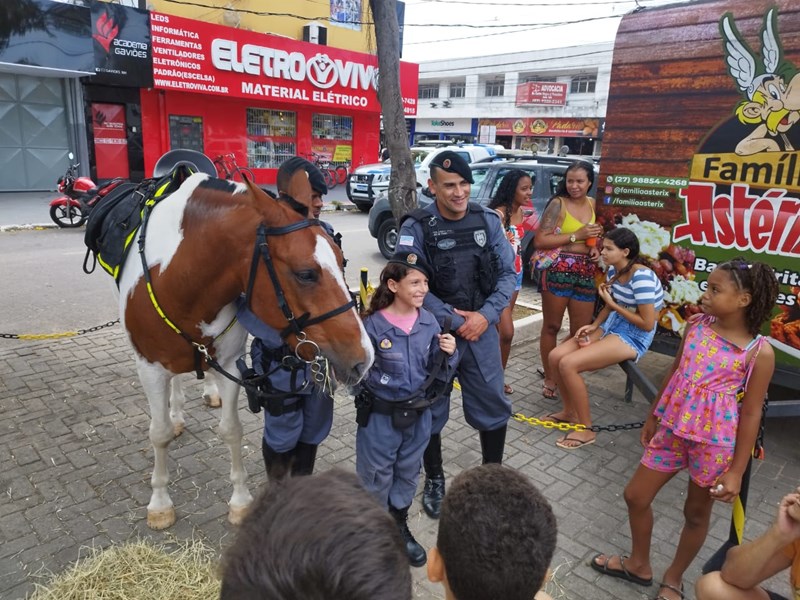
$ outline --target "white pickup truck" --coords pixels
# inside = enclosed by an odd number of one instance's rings
[[[368,212],[378,194],[388,189],[391,170],[390,161],[360,166],[354,172],[349,175],[346,186],[346,192],[349,199],[363,212]],[[417,184],[420,188],[426,186],[430,173],[430,162],[440,153],[447,150],[457,152],[469,163],[473,163],[492,159],[502,147],[494,145],[476,144],[457,145],[440,147],[412,147],[411,151],[416,173]]]

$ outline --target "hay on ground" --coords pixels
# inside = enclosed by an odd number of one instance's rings
[[[34,592],[28,600],[84,600],[88,598],[99,600],[154,600],[184,598],[200,600],[210,600],[219,598],[220,582],[217,575],[218,557],[215,551],[198,540],[193,540],[166,545],[140,540],[110,547],[106,549],[91,548],[89,555],[79,560],[64,572],[54,575],[44,584],[36,583]]]

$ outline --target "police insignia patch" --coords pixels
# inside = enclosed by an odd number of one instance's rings
[[[388,338],[384,338],[379,344],[381,349],[388,349],[392,348],[392,342]]]
[[[407,256],[407,260],[408,264],[413,265],[417,263],[418,258],[416,254],[411,253]]]
[[[449,169],[451,165],[451,160],[449,159],[445,159],[442,163],[443,168],[445,169]]]
[[[485,230],[478,230],[473,233],[476,244],[481,247],[485,246],[487,239]]]

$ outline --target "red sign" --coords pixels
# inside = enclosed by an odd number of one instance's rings
[[[567,89],[567,83],[545,82],[529,82],[518,85],[516,97],[516,106],[529,105],[553,105],[562,106],[566,105]]]
[[[535,136],[599,137],[601,130],[601,119],[593,118],[582,119],[578,118],[508,118],[506,119],[480,119],[479,125],[496,126],[496,135],[508,135]]]
[[[129,178],[129,170],[125,110],[125,105],[97,103],[92,103],[92,116],[96,166],[98,179],[110,179],[116,177]]]
[[[378,77],[377,58],[371,55],[206,23],[160,13],[151,12],[154,87],[159,88],[263,100],[287,104],[380,112],[376,90]],[[400,79],[405,115],[416,115],[418,81],[418,64],[400,62]]]

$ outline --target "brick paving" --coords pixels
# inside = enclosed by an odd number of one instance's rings
[[[217,415],[201,403],[201,386],[192,382],[188,390],[186,431],[170,445],[170,489],[179,520],[168,532],[150,532],[145,523],[152,455],[148,439],[147,405],[136,378],[131,352],[118,327],[55,342],[0,340],[0,407],[3,417],[0,439],[2,498],[0,511],[0,598],[24,598],[32,589],[36,573],[60,571],[81,556],[82,547],[103,547],[139,537],[159,541],[199,537],[218,550],[229,543],[234,530],[226,521],[229,460],[215,433]],[[568,599],[643,598],[656,593],[599,575],[585,565],[594,552],[628,550],[629,538],[622,490],[641,455],[637,431],[601,433],[595,445],[569,453],[555,447],[556,433],[514,422],[510,423],[505,462],[530,476],[553,504],[559,523],[558,547],[553,565],[557,587],[549,587],[555,597]],[[768,423],[765,461],[757,463],[751,483],[746,536],[759,535],[772,522],[779,498],[800,483],[800,447],[797,443],[797,418]],[[538,336],[515,346],[506,375],[514,389],[514,408],[527,415],[541,415],[557,406],[540,395]],[[603,424],[642,420],[646,413],[646,402],[636,393],[632,405],[623,402],[624,374],[614,367],[587,376],[596,423]],[[668,485],[656,501],[653,561],[657,577],[668,563],[682,524],[681,506],[687,479],[684,473]],[[354,470],[354,410],[348,397],[337,395],[333,431],[319,451],[318,470],[337,466]],[[454,397],[452,417],[444,433],[444,455],[448,476],[481,462],[477,434],[464,423],[458,396]],[[246,411],[242,400],[241,416],[245,430],[245,462],[253,491],[265,482],[260,450],[261,418]],[[687,575],[687,591],[705,561],[728,535],[730,507],[715,506],[708,542]],[[437,524],[423,515],[417,499],[412,509],[411,528],[425,546],[433,545]],[[424,569],[414,569],[416,598],[444,598],[442,589],[425,581]],[[642,369],[654,380],[660,380],[670,358],[650,354],[642,360]],[[774,590],[790,595],[783,577],[775,579]]]

